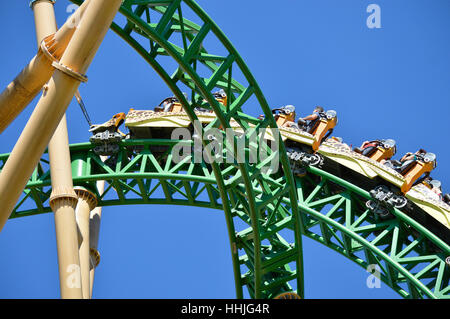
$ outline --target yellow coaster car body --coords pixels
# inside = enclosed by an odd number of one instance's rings
[[[352,150],[348,145],[333,139],[328,139],[323,142],[319,148],[318,152],[324,156],[365,176],[371,179],[373,179],[379,176],[388,182],[400,188],[401,188],[405,181],[404,177],[393,169],[387,166],[382,164],[375,160],[365,156]]]
[[[369,146],[368,147],[372,146],[375,148],[364,154],[364,152],[368,148],[363,149],[359,148],[355,148],[354,151],[378,162],[385,160],[391,159],[395,155],[396,151],[396,144],[394,140],[390,139],[384,140],[377,140],[369,142]]]
[[[186,112],[182,111],[176,112],[157,112],[150,110],[130,110],[126,116],[125,126],[129,128],[138,127],[170,128],[175,128],[188,127],[191,123],[191,122]],[[198,118],[201,123],[207,124],[213,121],[216,117],[213,112],[205,112],[195,111]]]
[[[331,110],[323,114],[321,118],[317,122],[310,132],[307,132],[304,127],[299,127],[295,121],[295,113],[294,109],[291,110],[283,108],[275,110],[280,110],[282,111],[274,116],[283,141],[288,140],[306,145],[311,147],[313,151],[317,151],[324,138],[337,124],[337,119],[336,112]],[[269,129],[264,137],[268,139],[274,140],[272,133]]]
[[[393,148],[387,149],[381,147],[377,147],[377,149],[375,153],[370,156],[370,158],[378,162],[392,158],[395,154]]]
[[[401,190],[405,193],[409,191],[417,179],[421,177],[423,174],[430,173],[436,166],[435,156],[432,154],[434,157],[433,159],[427,159],[425,156],[425,160],[420,160],[416,161],[412,166],[403,173],[406,181],[402,186]],[[428,155],[432,153],[427,153]]]
[[[318,150],[321,143],[326,134],[331,130],[337,125],[337,117],[334,117],[330,118],[321,118],[318,124],[312,131],[311,133],[314,137],[314,141],[312,145],[313,150],[316,151]]]
[[[137,127],[168,128],[179,128],[188,127],[191,123],[191,122],[187,114],[184,110],[181,103],[174,97],[169,97],[164,100],[153,110],[137,110],[131,109],[126,116],[125,123],[126,127],[131,128]],[[215,113],[211,110],[205,109],[195,109],[194,111],[199,120],[202,124],[210,124],[216,117]],[[227,103],[227,96],[223,90],[222,90],[213,94],[217,101],[225,106]]]
[[[432,171],[436,165],[435,157],[433,153],[428,153],[430,156],[424,160],[418,160],[411,164],[407,171],[406,171],[401,174],[392,168],[373,159],[365,156],[354,151],[347,145],[332,139],[328,139],[320,145],[318,152],[319,153],[334,161],[355,171],[371,179],[375,178],[378,176],[399,188],[403,194],[407,193],[418,179],[424,174]]]
[[[189,126],[191,122],[187,114],[183,109],[182,104],[175,98],[167,98],[160,103],[154,110],[137,110],[131,109],[126,116],[125,122],[125,126],[130,129],[139,127],[156,128],[185,128]],[[203,110],[201,111],[195,110],[196,115],[201,123],[207,124],[213,121],[216,117],[214,112],[207,110]]]
[[[108,130],[112,132],[117,132],[119,127],[124,121],[126,117],[125,113],[121,112],[116,114],[108,121],[102,124],[96,125],[92,125],[89,131],[93,133],[94,134]]]
[[[448,229],[450,229],[450,205],[446,204],[441,198],[428,187],[427,188],[426,183],[419,183],[411,188],[406,194],[407,198],[431,216],[438,221]]]

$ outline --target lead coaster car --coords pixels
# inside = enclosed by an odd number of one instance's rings
[[[96,125],[92,125],[89,131],[94,135],[90,138],[90,142],[95,145],[93,150],[97,155],[106,156],[114,154],[118,152],[119,148],[118,144],[126,135],[119,130],[119,128],[123,123],[126,117],[125,113],[121,112],[121,113],[116,114],[108,121],[102,124]]]

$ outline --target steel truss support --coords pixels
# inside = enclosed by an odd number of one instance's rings
[[[444,261],[450,254],[450,247],[424,227],[400,211],[394,211],[395,218],[383,220],[366,209],[365,202],[371,195],[346,181],[315,168],[309,168],[306,177],[296,180],[296,187],[299,200],[297,204],[305,229],[302,234],[336,251],[365,269],[370,265],[378,265],[382,281],[405,298],[450,298],[449,282],[450,268]],[[99,206],[157,204],[204,207],[222,210],[223,204],[212,167],[204,162],[197,164],[189,157],[181,165],[169,161],[172,146],[178,141],[166,140],[130,140],[121,143],[118,155],[103,161],[91,151],[95,147],[90,144],[71,145],[72,166],[78,168],[81,160],[84,166],[79,175],[74,175],[74,184],[97,191],[96,184],[98,180],[105,180],[105,188],[102,194],[96,191]],[[261,220],[260,237],[263,242],[262,251],[263,293],[264,298],[272,298],[283,292],[295,290],[296,279],[301,275],[293,262],[298,253],[295,249],[294,222],[288,194],[276,189],[275,185],[283,178],[281,172],[268,181],[274,190],[273,197],[277,198],[276,206],[269,205]],[[242,193],[245,185],[236,181],[234,188],[229,190],[232,201],[233,248],[238,256],[239,274],[237,284],[248,289],[250,296],[255,297],[252,276],[254,248],[251,241],[254,231]],[[21,201],[14,211],[13,218],[48,212],[50,208],[46,204],[50,194],[48,164],[43,158],[34,173],[25,190]],[[255,196],[262,205],[268,202],[260,186],[255,185]],[[153,152],[153,146],[168,146],[164,153]],[[5,162],[7,154],[0,157],[0,166]]]

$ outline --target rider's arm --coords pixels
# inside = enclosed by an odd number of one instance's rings
[[[408,152],[408,153],[403,156],[400,161],[406,161],[415,159],[415,155],[411,153]]]
[[[361,146],[361,148],[364,148],[367,144],[371,143],[368,141],[364,141]]]
[[[318,114],[314,113],[314,114],[309,115],[303,118],[303,120],[310,120],[308,121],[316,120],[318,118]]]

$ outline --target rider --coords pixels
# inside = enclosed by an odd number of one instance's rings
[[[169,112],[170,108],[171,107],[173,103],[172,103],[171,99],[167,98],[169,99],[164,100],[161,104],[153,109],[157,112]]]
[[[278,108],[273,109],[272,112],[276,121],[279,115],[275,113],[280,110],[283,114],[287,116],[287,122],[283,123],[288,127],[291,127],[292,125],[296,126],[295,119],[295,106],[291,105],[285,105],[285,106]],[[258,116],[259,121],[260,120],[264,120],[265,116],[266,115],[262,114]]]
[[[307,132],[310,133],[314,128],[316,124],[320,119],[320,113],[324,112],[324,111],[323,107],[319,106],[316,106],[312,114],[307,116],[303,118],[299,118],[298,123],[299,127],[300,126],[306,121],[309,121],[306,126],[307,128]]]
[[[423,180],[423,184],[425,184],[431,191],[431,196],[436,200],[443,200],[443,197],[441,183],[439,180],[436,180],[429,176]]]
[[[405,168],[407,168],[410,164],[418,159],[417,155],[423,155],[427,153],[424,149],[419,149],[418,151],[414,153],[408,152],[400,159],[401,166],[396,169],[400,172],[403,172]]]
[[[377,147],[377,145],[376,141],[364,141],[360,147],[358,148],[360,149],[354,149],[360,151],[361,154],[365,156],[367,156],[373,149]]]
[[[434,180],[433,179],[430,183],[430,184],[432,187],[432,191],[435,195],[436,199],[441,200],[443,200],[442,189],[440,181]]]

